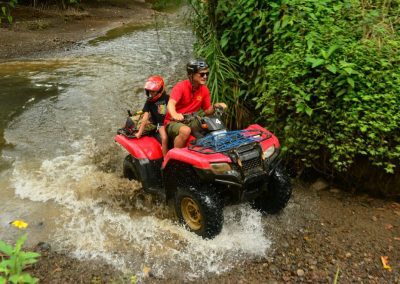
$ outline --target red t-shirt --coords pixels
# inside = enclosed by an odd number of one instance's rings
[[[170,100],[176,100],[176,112],[181,114],[192,113],[197,111],[201,108],[205,111],[211,107],[211,99],[209,90],[206,85],[201,85],[192,95],[192,85],[189,79],[178,82],[175,86],[174,86],[170,95]],[[164,122],[164,126],[170,122],[171,116],[169,112],[167,112]]]

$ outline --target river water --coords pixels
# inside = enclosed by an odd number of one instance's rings
[[[112,31],[111,36],[84,43],[74,50],[57,53],[40,58],[0,63],[0,239],[12,243],[22,233],[8,224],[13,220],[22,219],[28,223],[28,245],[34,245],[40,241],[49,243],[53,250],[67,252],[78,259],[101,259],[127,273],[139,274],[145,266],[151,268],[156,277],[186,280],[197,279],[226,271],[246,259],[253,259],[266,256],[269,250],[270,242],[262,216],[247,205],[229,207],[224,210],[225,223],[221,234],[212,240],[204,240],[181,227],[172,216],[169,209],[150,197],[140,194],[140,184],[122,179],[122,162],[126,153],[116,145],[113,139],[117,129],[124,124],[127,109],[137,110],[141,108],[145,99],[142,88],[145,80],[149,75],[158,74],[164,76],[169,90],[179,80],[184,78],[185,63],[191,55],[194,38],[190,28],[176,22],[158,22],[155,18],[155,24],[141,29],[125,27],[123,31]]]

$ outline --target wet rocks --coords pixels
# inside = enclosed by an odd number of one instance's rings
[[[296,276],[302,277],[306,274],[305,273],[303,269],[298,269],[296,273],[298,275]]]
[[[329,184],[323,179],[319,179],[313,183],[310,187],[311,190],[318,191],[324,190],[328,188],[329,186]]]
[[[36,250],[40,251],[41,252],[47,252],[51,251],[51,245],[47,243],[43,242],[39,242],[36,246]]]

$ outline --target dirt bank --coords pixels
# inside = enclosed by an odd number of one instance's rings
[[[140,24],[150,22],[157,12],[151,9],[151,5],[142,1],[133,1],[117,5],[103,4],[102,6],[84,5],[79,9],[73,8],[66,10],[61,10],[55,7],[40,9],[35,9],[31,7],[18,6],[13,12],[15,20],[12,25],[3,24],[0,30],[0,60],[14,59],[28,57],[39,56],[60,49],[68,49],[80,42],[103,34],[108,30],[112,28],[130,23]]]

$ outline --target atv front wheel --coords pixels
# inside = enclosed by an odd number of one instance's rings
[[[269,182],[263,185],[263,193],[252,202],[252,208],[259,210],[263,213],[275,214],[285,208],[291,196],[292,191],[292,187],[289,176],[286,173],[282,168],[283,167],[278,166],[270,177]]]
[[[222,203],[217,193],[211,189],[209,190],[204,187],[198,188],[191,186],[186,187],[178,187],[175,197],[175,209],[179,220],[189,228],[193,232],[205,238],[212,238],[219,234],[222,229],[223,221],[223,208]]]

